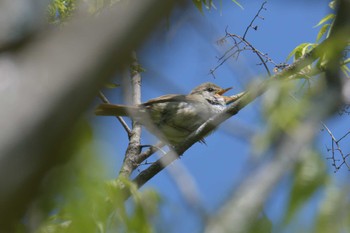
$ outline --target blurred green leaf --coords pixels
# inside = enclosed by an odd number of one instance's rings
[[[201,13],[203,13],[202,4],[201,0],[193,0],[193,3]]]
[[[244,9],[242,5],[236,0],[231,0],[242,9]]]
[[[314,233],[345,232],[350,232],[350,212],[349,214],[350,204],[349,197],[350,187],[349,185],[341,186],[337,186],[334,184],[327,186],[325,190],[325,195],[320,206],[318,215],[315,222],[314,229]]]
[[[324,35],[330,27],[330,24],[324,24],[319,31],[317,35],[316,42],[320,41],[320,40]]]
[[[255,219],[250,225],[251,226],[249,230],[248,229],[248,233],[270,233],[272,232],[272,228],[273,226],[271,221],[266,215],[262,213],[262,214]]]
[[[316,46],[316,44],[310,43],[302,43],[292,50],[292,52],[287,56],[286,60],[288,60],[292,57],[294,56],[294,60],[296,60],[298,59],[307,52],[309,51]]]
[[[335,15],[333,14],[328,14],[328,15],[321,19],[318,24],[313,27],[317,27],[325,23],[326,22],[335,18]]]
[[[348,78],[350,78],[350,70],[348,66],[344,65],[340,67],[342,68],[341,69],[344,75]]]
[[[305,153],[304,158],[297,166],[294,172],[294,179],[290,196],[286,214],[284,220],[288,224],[296,214],[299,209],[313,196],[316,191],[323,187],[326,182],[328,177],[325,164],[325,160],[315,151],[302,152]]]
[[[336,9],[335,8],[336,1],[334,1],[336,0],[332,1],[329,3],[329,7],[332,9]]]
[[[105,165],[100,159],[95,149],[91,140],[92,132],[88,124],[84,122],[77,128],[77,132],[71,135],[71,139],[72,147],[67,148],[67,154],[74,154],[71,160],[54,169],[46,178],[41,191],[42,195],[38,199],[34,209],[37,211],[28,214],[28,218],[38,215],[44,220],[37,232],[42,233],[70,232],[74,233],[79,232],[89,233],[102,232],[132,232],[143,233],[153,232],[152,218],[157,214],[158,204],[160,199],[154,191],[150,190],[139,191],[135,185],[126,179],[109,180],[105,173]],[[125,204],[126,194],[131,194],[131,200]]]
[[[61,23],[65,21],[70,18],[71,14],[72,15],[76,8],[76,0],[53,0],[48,6],[48,18],[49,22],[54,23]]]
[[[103,85],[105,86],[103,87],[112,89],[115,88],[120,87],[120,84],[118,84],[109,82]]]

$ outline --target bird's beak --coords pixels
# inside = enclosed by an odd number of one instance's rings
[[[222,96],[224,99],[227,105],[228,104],[229,104],[235,101],[236,99],[237,98],[233,98],[228,96]]]
[[[223,89],[216,93],[219,95],[224,98],[224,99],[226,103],[226,104],[230,104],[234,102],[244,95],[246,93],[244,92],[231,96],[223,96],[223,94],[232,89],[232,87],[228,87],[230,88]]]
[[[228,104],[234,101],[231,100],[231,97],[225,96],[222,95],[233,88],[234,87],[228,87],[230,88],[222,89],[216,93],[218,95],[225,99],[226,104]]]
[[[232,89],[234,87],[228,87],[230,88],[223,89],[217,92],[217,94],[221,95]]]
[[[243,92],[230,96],[222,96],[224,99],[226,103],[226,104],[230,104],[234,102],[240,98],[246,93],[244,92]]]

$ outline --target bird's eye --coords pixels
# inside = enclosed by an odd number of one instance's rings
[[[208,92],[213,92],[214,90],[214,89],[210,87],[208,88],[207,89]]]

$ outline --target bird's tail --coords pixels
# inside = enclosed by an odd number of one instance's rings
[[[131,106],[120,105],[110,104],[101,104],[95,109],[95,113],[96,115],[105,116],[132,116],[137,115],[138,109],[137,107]]]

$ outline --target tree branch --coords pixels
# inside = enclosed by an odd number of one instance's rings
[[[328,57],[329,61],[326,66],[326,77],[329,72],[337,75],[325,78],[328,80],[326,87],[318,88],[309,99],[311,107],[305,111],[303,119],[295,130],[291,130],[287,133],[283,133],[282,141],[276,143],[276,155],[272,161],[246,179],[231,198],[225,204],[213,218],[209,221],[205,231],[206,233],[221,232],[229,232],[234,228],[235,232],[248,232],[252,219],[257,216],[269,194],[275,185],[283,176],[287,172],[295,166],[302,159],[305,152],[311,145],[318,127],[319,122],[335,113],[337,109],[333,106],[338,106],[341,98],[341,92],[334,92],[341,88],[340,77],[339,56],[344,48],[347,41],[350,35],[349,29],[345,36],[340,37],[336,36],[330,36],[327,45],[338,44],[342,44],[343,47],[337,46],[337,50],[333,50],[334,47],[328,47],[333,53]],[[348,29],[350,25],[350,18],[348,13],[346,13],[350,6],[350,0],[340,0],[337,13],[339,18],[346,17],[346,25]],[[342,28],[334,27],[335,35],[339,32],[344,32]]]
[[[123,164],[120,171],[119,176],[125,177],[129,177],[132,172],[139,166],[135,162],[135,158],[140,154],[141,150],[141,125],[137,121],[133,121],[131,133],[129,139],[129,143],[125,155],[124,159]],[[136,105],[141,104],[141,75],[137,67],[139,67],[135,52],[132,52],[132,57],[133,61],[130,70],[131,76],[132,98],[132,105]]]
[[[2,78],[7,78],[11,84],[0,93],[0,123],[1,127],[0,146],[0,231],[11,232],[9,229],[14,222],[20,219],[27,205],[35,195],[38,187],[47,172],[54,166],[60,163],[64,154],[62,150],[67,137],[76,124],[77,120],[95,97],[99,87],[121,67],[129,63],[127,58],[131,51],[137,47],[159,20],[163,16],[171,9],[175,1],[144,0],[139,2],[134,1],[117,3],[117,6],[101,13],[98,17],[82,18],[75,19],[60,30],[44,31],[24,47],[18,50],[10,56],[6,54],[1,57],[1,64]],[[0,35],[6,35],[6,31],[1,31]]]
[[[289,80],[297,72],[317,59],[327,47],[330,43],[328,39],[319,45],[289,66],[258,85],[254,86],[244,93],[246,94],[228,107],[225,111],[210,119],[189,136],[181,145],[178,146],[173,150],[177,153],[169,152],[139,174],[133,181],[140,187],[171,163],[179,157],[175,154],[181,155],[195,143],[213,130],[220,124],[229,118],[237,114],[243,108],[265,92],[269,87],[271,82],[274,82],[280,80]]]

